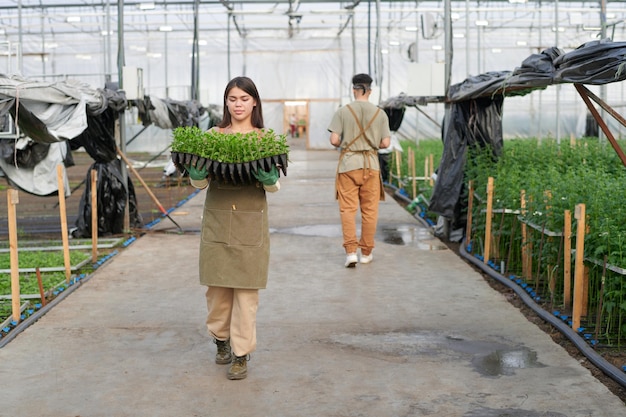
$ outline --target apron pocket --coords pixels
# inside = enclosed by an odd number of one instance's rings
[[[264,219],[263,212],[256,211],[234,210],[220,210],[211,209],[203,211],[205,218],[202,233],[202,241],[206,243],[219,243],[236,246],[261,246],[263,242]]]

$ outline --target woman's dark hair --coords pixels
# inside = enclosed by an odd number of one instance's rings
[[[242,90],[251,96],[256,102],[256,106],[253,108],[251,116],[251,123],[256,128],[264,128],[261,102],[258,91],[253,81],[247,77],[240,76],[232,79],[227,85],[224,92],[223,117],[221,121],[217,126],[221,128],[225,128],[231,125],[231,116],[227,106],[228,95],[232,89],[236,87]]]

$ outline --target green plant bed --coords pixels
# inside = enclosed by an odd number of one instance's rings
[[[55,267],[60,267],[64,266],[64,255],[62,251],[39,251],[37,252],[29,251],[18,253],[18,261],[20,269],[25,269]],[[86,252],[76,251],[70,251],[70,265],[76,265],[90,258],[90,254]],[[0,254],[0,270],[10,270],[10,253],[4,252]],[[0,282],[2,279],[3,274],[0,274]]]
[[[39,294],[39,288],[36,273],[24,273],[20,275],[20,294]],[[44,291],[49,291],[57,285],[66,281],[66,277],[64,272],[46,272],[41,274]],[[0,274],[0,295],[11,295],[11,285],[10,274]]]
[[[505,142],[502,155],[495,161],[490,150],[469,149],[465,173],[474,185],[471,240],[469,252],[477,256],[484,256],[484,240],[487,219],[485,211],[488,179],[493,177],[493,216],[491,220],[491,243],[488,262],[502,269],[505,276],[513,276],[536,293],[543,308],[566,316],[571,309],[572,282],[575,266],[575,246],[577,242],[578,222],[575,216],[577,206],[585,204],[584,268],[585,267],[587,314],[581,318],[581,327],[599,346],[623,348],[626,343],[626,230],[624,202],[626,198],[626,170],[611,146],[596,139],[579,139],[572,144],[565,142],[560,144],[553,140],[518,139]],[[569,304],[565,305],[564,260],[566,213],[571,230],[569,240],[572,246],[569,269]],[[529,261],[525,273],[522,258],[523,251],[527,252]],[[522,189],[526,208],[522,211]],[[626,144],[622,141],[617,142],[623,149]]]
[[[259,169],[269,171],[274,165],[286,176],[287,171],[289,147],[286,141],[286,136],[276,134],[272,129],[244,134],[238,133],[221,133],[213,130],[203,131],[196,127],[180,127],[173,131],[174,138],[172,144],[172,160],[180,172],[186,172],[185,166],[192,166],[198,169],[206,169],[210,178],[225,182],[237,184],[245,184],[257,181],[253,174]]]

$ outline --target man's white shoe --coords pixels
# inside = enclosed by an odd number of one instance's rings
[[[371,253],[368,255],[361,255],[360,259],[360,263],[365,264],[372,262],[373,258],[373,254]]]
[[[346,258],[345,267],[350,268],[354,268],[356,265],[358,261],[358,258],[356,253],[349,253]]]

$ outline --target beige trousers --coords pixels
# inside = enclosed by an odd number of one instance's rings
[[[337,191],[343,235],[343,243],[346,253],[355,253],[358,247],[363,255],[369,255],[375,247],[375,236],[377,225],[380,196],[380,186],[379,171],[373,171],[360,169],[343,173],[339,173],[337,177]],[[361,237],[357,241],[356,216],[359,209],[361,214]]]
[[[244,356],[256,350],[256,317],[259,301],[259,289],[244,289],[217,287],[208,287],[206,294],[208,313],[206,323],[210,335],[219,340],[230,340],[233,353],[237,356]]]

